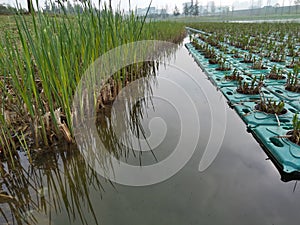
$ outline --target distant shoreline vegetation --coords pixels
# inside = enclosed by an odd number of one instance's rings
[[[300,13],[300,0],[293,1],[293,5],[281,6],[277,4],[273,6],[269,5],[265,6],[252,6],[247,9],[237,9],[233,6],[217,6],[219,5],[212,0],[209,5],[203,6],[197,1],[193,1],[184,3],[182,13],[179,6],[175,5],[174,9],[168,10],[166,6],[161,8],[151,7],[151,6],[144,8],[135,8],[129,11],[125,11],[119,8],[114,11],[121,12],[125,15],[129,15],[133,13],[137,16],[143,16],[147,15],[147,18],[154,19],[177,19],[181,20],[184,18],[198,18],[202,20],[229,20],[246,19],[277,18],[298,18]],[[73,14],[82,13],[87,6],[92,7],[95,11],[99,10],[96,6],[91,4],[89,0],[81,0],[73,1],[63,0],[49,1],[47,0],[38,6],[40,12],[53,14],[66,14],[64,13]],[[9,15],[17,13],[28,13],[32,8],[31,6],[34,0],[27,0],[28,4],[27,8],[18,8],[5,4],[0,4],[0,15]],[[111,7],[110,2],[108,7]]]

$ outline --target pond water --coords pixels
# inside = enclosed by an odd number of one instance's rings
[[[286,22],[291,23],[300,23],[300,19],[299,18],[295,19],[297,18],[293,19],[269,19],[253,20],[245,20],[231,21],[229,22],[242,23],[288,23]]]
[[[152,150],[147,152],[129,151],[125,154],[120,153],[119,160],[139,168],[155,164],[168,158],[181,140],[183,130],[187,132],[186,139],[180,150],[183,158],[185,154],[190,154],[189,149],[195,150],[191,158],[173,176],[145,186],[140,183],[135,186],[115,183],[100,176],[85,160],[75,146],[53,147],[54,154],[46,154],[33,159],[33,166],[23,159],[10,180],[1,179],[2,188],[22,200],[18,203],[12,200],[7,204],[0,202],[2,211],[9,219],[12,211],[14,215],[28,219],[30,224],[79,224],[124,225],[131,224],[151,225],[156,224],[160,225],[169,224],[175,225],[218,224],[299,224],[300,189],[297,185],[297,181],[283,182],[280,174],[251,134],[247,133],[245,125],[235,112],[227,106],[223,107],[224,97],[210,82],[188,53],[184,46],[180,46],[167,64],[161,65],[156,77],[146,81],[150,90],[145,97],[146,101],[140,106],[139,123],[144,129],[145,138],[149,138],[149,143],[141,143],[143,150],[149,144]],[[199,172],[199,164],[207,146],[221,141],[220,151],[207,169]],[[222,142],[222,132],[216,132],[217,136],[211,137],[212,126],[224,123],[214,113],[224,115],[227,120],[224,138]],[[181,115],[177,103],[184,109],[185,115]],[[182,119],[189,124],[189,128],[183,128]],[[195,143],[193,139],[199,130],[199,140]],[[191,118],[195,113],[191,111],[196,110],[199,119]],[[169,94],[173,97],[176,104],[169,101],[171,97],[165,98]],[[0,224],[5,224],[5,219],[3,215],[0,219]],[[200,130],[191,123],[195,122],[199,123]],[[12,224],[23,223],[15,218]],[[193,109],[189,108],[189,102],[193,102]],[[157,175],[149,173],[147,179]],[[160,143],[153,147],[153,143]]]

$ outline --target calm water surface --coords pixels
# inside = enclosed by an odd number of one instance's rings
[[[170,178],[162,182],[150,186],[138,187],[125,186],[110,182],[97,174],[85,161],[75,148],[70,148],[66,153],[58,153],[53,156],[42,156],[35,160],[34,166],[30,166],[26,161],[22,161],[21,172],[15,176],[24,176],[24,181],[15,182],[10,193],[19,192],[30,190],[24,201],[28,206],[21,215],[33,219],[29,224],[49,224],[58,225],[77,224],[130,225],[134,224],[147,225],[157,225],[236,224],[299,224],[300,218],[299,210],[300,206],[300,189],[297,185],[297,181],[283,182],[278,171],[255,140],[251,134],[247,133],[245,125],[233,110],[226,106],[227,116],[227,128],[220,152],[209,168],[203,172],[198,171],[199,163],[209,139],[211,126],[211,117],[209,104],[219,105],[219,101],[210,104],[206,96],[213,96],[221,101],[223,96],[207,79],[205,75],[189,55],[187,50],[182,45],[170,61],[171,66],[161,66],[156,79],[150,82],[153,95],[146,98],[152,103],[143,106],[143,115],[140,119],[146,136],[150,136],[149,122],[154,118],[161,118],[167,128],[167,132],[161,144],[150,152],[135,156],[129,152],[126,157],[121,155],[120,159],[134,165],[149,165],[166,158],[172,151],[176,145],[181,134],[180,116],[173,105],[161,98],[155,97],[156,93],[172,92],[181,104],[186,104],[179,91],[169,90],[161,83],[163,77],[179,84],[188,94],[193,101],[199,114],[200,130],[200,137],[194,153],[191,159],[180,171]],[[161,126],[151,126],[151,132],[160,132]],[[8,216],[10,212],[6,204],[2,204],[4,213]],[[189,77],[179,69],[184,67]],[[190,114],[190,109],[186,107],[186,114]],[[5,219],[0,217],[0,221],[4,223]],[[189,132],[194,132],[193,127]],[[14,219],[15,224],[19,223]]]

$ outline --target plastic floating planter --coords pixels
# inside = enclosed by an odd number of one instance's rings
[[[289,104],[299,111],[300,111],[300,100],[296,101],[293,101],[289,102]]]
[[[296,172],[300,171],[300,146],[297,145],[290,141],[286,138],[280,138],[286,136],[287,132],[292,129],[289,127],[282,127],[260,126],[252,129],[253,134],[261,143],[265,148],[282,168],[284,172],[289,173]]]
[[[295,113],[299,113],[300,109],[300,93],[296,93],[285,90],[287,72],[292,71],[292,69],[287,69],[285,63],[273,62],[266,58],[262,59],[265,69],[253,69],[253,63],[243,63],[243,54],[248,54],[248,50],[242,50],[232,46],[227,43],[220,43],[224,46],[232,53],[239,53],[242,58],[234,58],[233,54],[221,52],[220,49],[210,45],[203,40],[196,38],[199,44],[206,44],[218,56],[222,56],[231,67],[231,71],[219,71],[215,69],[220,66],[217,64],[210,64],[209,59],[204,56],[203,52],[198,51],[190,44],[185,45],[195,60],[209,78],[212,83],[217,86],[228,100],[230,106],[232,106],[245,123],[254,136],[261,144],[264,148],[266,152],[275,163],[281,174],[286,177],[285,180],[288,180],[296,174],[300,174],[300,146],[295,144],[288,139],[288,132],[292,130],[293,117]],[[275,109],[281,108],[281,112],[278,115],[262,112],[258,104],[262,98],[266,99],[266,104],[272,107],[272,102],[276,101]],[[285,79],[269,79],[268,76],[274,66],[284,72]],[[248,95],[237,92],[238,85],[244,91],[249,93],[254,88],[255,91],[260,88],[259,94]],[[242,78],[241,83],[235,80],[231,80],[225,79],[226,74],[228,76],[233,74],[237,76],[233,78],[238,79],[237,74]],[[188,28],[189,32],[195,32],[204,34],[208,36],[205,32],[199,31],[194,29]],[[285,102],[284,107],[278,103],[283,100]],[[252,53],[253,57],[259,58],[258,54]],[[289,62],[291,58],[286,57]]]
[[[280,126],[291,126],[294,114],[298,112],[298,110],[288,104],[286,104],[282,113],[276,117],[276,115],[275,114],[271,114],[260,111],[257,108],[257,103],[253,102],[245,102],[241,103],[238,103],[234,105],[235,110],[236,110],[240,117],[241,117],[248,127],[256,127],[261,125]]]
[[[192,32],[195,33],[202,33],[200,34],[208,35],[206,32],[192,28],[188,27],[186,27],[187,30]]]
[[[264,82],[265,86],[272,86],[285,85],[286,83],[286,78],[277,80],[271,79],[266,78],[268,76],[265,76]]]
[[[236,91],[237,87],[223,87],[225,88],[221,88],[221,91],[231,104],[235,103],[244,102],[252,102],[259,101],[261,97],[259,94],[255,95],[241,94]],[[265,98],[268,99],[279,101],[280,101],[280,99],[271,93],[271,92],[264,88],[260,89],[263,93]]]
[[[226,79],[224,73],[220,73],[218,74],[214,74],[214,75],[209,77],[215,85],[221,88],[226,87],[237,87],[238,83],[238,81],[234,80]],[[251,82],[252,79],[249,77],[244,75],[240,75],[239,78],[243,80],[241,81],[247,81]]]
[[[270,88],[269,88],[271,92],[272,92],[280,98],[287,101],[300,101],[300,93],[293,92],[285,90],[285,87],[283,86],[274,86]]]
[[[249,73],[255,75],[259,75],[268,73],[270,71],[268,69],[264,69],[262,70],[258,69],[246,68],[247,73]]]

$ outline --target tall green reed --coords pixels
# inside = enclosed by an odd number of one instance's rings
[[[183,24],[166,22],[145,22],[145,18],[135,16],[133,12],[127,16],[119,11],[114,12],[104,4],[101,10],[96,10],[87,2],[83,13],[71,14],[48,15],[38,11],[30,15],[16,15],[15,20],[18,38],[12,38],[8,31],[0,45],[0,72],[1,80],[0,91],[2,95],[1,101],[0,124],[1,122],[0,145],[5,150],[17,148],[19,138],[14,137],[22,134],[22,139],[33,140],[35,147],[42,145],[48,145],[56,139],[65,139],[72,143],[73,132],[72,127],[72,114],[71,107],[73,95],[81,76],[88,67],[92,63],[102,54],[118,46],[140,40],[152,39],[167,40],[178,42],[185,36]],[[125,68],[115,74],[114,79],[124,87],[124,74],[134,75],[137,70],[143,66],[141,62],[129,69]]]

